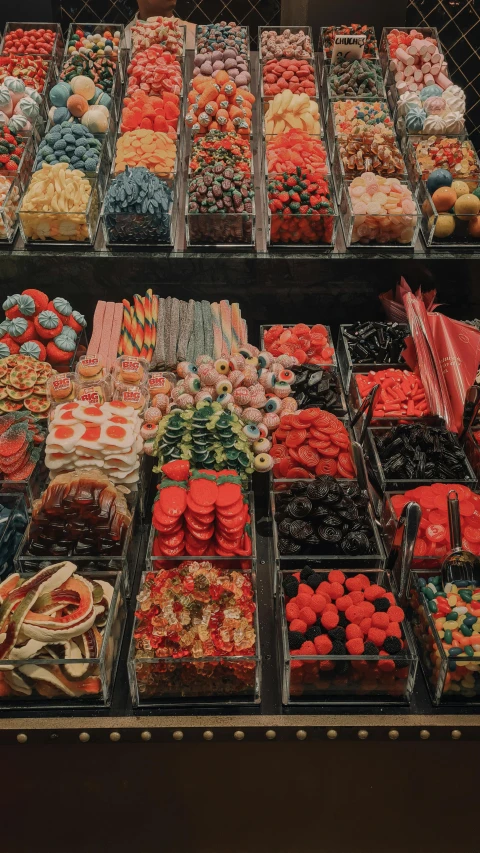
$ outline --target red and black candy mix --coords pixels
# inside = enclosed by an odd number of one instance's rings
[[[311,327],[303,323],[299,323],[294,326],[287,328],[280,324],[274,325],[264,331],[263,340],[264,349],[276,358],[283,354],[294,356],[300,364],[315,364],[320,365],[333,363],[334,349],[330,342],[327,328],[321,324],[316,324]]]
[[[401,624],[405,617],[404,611],[398,606],[392,593],[363,574],[345,575],[341,570],[323,571],[317,572],[307,565],[301,571],[286,575],[283,580],[286,605],[285,612],[288,625],[288,642],[291,655],[308,656],[312,655],[329,656],[373,656],[386,657],[385,661],[379,660],[377,666],[385,671],[393,670],[397,666],[406,666],[403,658],[397,662],[390,660],[390,656],[400,656],[406,645]],[[325,661],[320,664],[320,669],[333,669],[334,662]]]
[[[6,54],[15,54],[19,55],[28,54],[37,54],[45,56],[51,56],[54,48],[56,34],[55,31],[40,27],[26,30],[19,28],[10,31],[6,34],[2,50]]]
[[[17,172],[25,148],[26,142],[17,131],[11,130],[5,125],[0,128],[0,173],[5,170],[6,172],[13,173]]]
[[[247,499],[242,489],[240,478],[231,471],[191,470],[189,462],[184,460],[174,460],[163,465],[161,469],[164,478],[158,487],[159,493],[154,504],[152,522],[156,531],[152,551],[154,557],[174,557],[186,555],[196,556],[215,555],[226,557],[249,557],[252,553],[251,531],[250,526],[251,519]]]
[[[462,547],[466,550],[480,556],[480,497],[463,484],[435,483],[430,486],[422,486],[408,491],[401,495],[392,495],[391,502],[398,518],[405,505],[412,500],[420,504],[422,515],[414,552],[414,557],[424,557],[437,558],[440,563],[451,547],[447,503],[447,495],[452,490],[458,493],[461,523]]]
[[[6,77],[17,77],[22,80],[26,87],[31,87],[36,89],[39,93],[43,93],[48,72],[50,60],[45,59],[39,56],[33,56],[8,54],[0,56],[0,85],[4,81]]]
[[[355,473],[351,453],[351,441],[345,425],[335,415],[316,408],[310,408],[281,416],[280,424],[273,436],[273,445],[270,452],[275,461],[273,471],[275,478],[300,479],[311,479],[325,475],[347,479],[353,479]]]
[[[340,555],[354,557],[377,553],[377,546],[369,514],[369,503],[367,495],[360,488],[357,482],[338,481],[327,475],[312,481],[300,481],[292,482],[289,488],[275,491],[275,518],[278,534],[278,549],[281,556],[310,555]]]
[[[334,208],[328,181],[319,175],[315,179],[298,166],[296,176],[277,175],[268,177],[268,204],[271,215],[270,228],[270,238],[272,243],[295,243],[302,244],[317,243],[330,244],[333,238],[334,226]]]
[[[376,395],[373,416],[377,418],[421,417],[429,414],[429,406],[427,402],[424,388],[420,377],[411,371],[390,368],[383,370],[371,371],[367,374],[355,374],[355,378],[361,398],[365,398],[377,383],[380,387]]]

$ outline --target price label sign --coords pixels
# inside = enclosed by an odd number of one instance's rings
[[[332,51],[332,64],[346,60],[362,59],[366,40],[366,36],[362,34],[354,35],[345,35],[337,34],[335,36]]]

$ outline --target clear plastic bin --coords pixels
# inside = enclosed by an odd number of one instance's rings
[[[279,135],[270,128],[267,128],[267,115],[270,111],[271,105],[275,96],[271,97],[273,98],[262,99],[261,103],[262,119],[262,130],[263,138],[267,140],[275,137]],[[296,128],[292,128],[293,130],[302,129],[308,132],[313,137],[317,137],[324,138],[324,127],[322,111],[320,104],[320,99],[316,98],[309,98],[309,100],[317,105],[318,113],[317,119],[319,124],[319,132],[313,133],[306,127]],[[285,128],[280,132],[288,131],[289,128]],[[301,115],[297,117],[301,119]],[[281,120],[280,115],[278,120]]]
[[[365,374],[367,370],[363,370],[352,373],[347,401],[351,418],[354,418],[363,400],[357,384],[356,377],[361,373]],[[386,417],[382,417],[373,415],[371,421],[372,425],[381,426],[388,426],[399,422],[406,423],[411,423],[419,420],[419,416],[408,416],[400,413],[396,416],[390,415]],[[363,415],[354,427],[356,433],[361,430]],[[382,365],[377,369],[384,370],[391,369],[390,365]],[[431,412],[426,411],[422,418],[428,417],[432,418]],[[401,370],[408,370],[404,365]]]
[[[156,214],[146,213],[105,213],[105,199],[102,211],[102,221],[106,246],[110,248],[131,248],[139,245],[143,247],[154,247],[161,246],[166,249],[172,249],[175,241],[176,223],[178,216],[178,207],[175,203],[175,182],[171,179],[162,178],[172,190],[172,198],[167,215],[167,220],[165,224]]]
[[[249,573],[253,588],[255,608],[253,625],[256,637],[253,655],[230,655],[203,657],[149,657],[137,656],[137,641],[135,634],[138,627],[138,617],[133,629],[128,660],[128,673],[133,707],[202,706],[254,705],[260,703],[261,687],[261,658],[255,573]],[[142,609],[142,595],[148,575],[143,573],[137,605]],[[237,570],[233,566],[226,571]]]
[[[368,67],[370,71],[376,72],[376,82],[377,94],[371,94],[364,93],[354,94],[346,94],[344,95],[338,94],[333,90],[331,81],[332,81],[334,65],[330,65],[326,77],[326,89],[329,101],[334,100],[357,100],[369,102],[382,101],[386,101],[386,92],[382,76],[381,67],[379,63],[373,60],[364,60],[369,63]]]
[[[91,658],[72,658],[50,656],[43,658],[2,660],[2,687],[0,706],[4,710],[16,708],[65,709],[110,706],[126,616],[124,590],[121,574],[113,572],[90,572],[83,576],[90,581],[108,582],[114,589],[105,626],[103,630],[100,653]],[[82,666],[82,675],[72,672],[77,667]],[[58,653],[59,647],[55,645],[51,647]]]
[[[339,329],[339,333],[336,351],[340,371],[344,387],[348,391],[350,384],[352,373],[356,372],[361,373],[365,373],[374,370],[379,370],[392,367],[393,368],[404,369],[406,365],[405,361],[399,362],[392,362],[380,363],[374,362],[354,363],[352,359],[348,336],[352,327],[352,324],[342,324]],[[404,327],[405,336],[409,335],[409,329],[406,324]]]
[[[464,133],[454,137],[445,134],[437,137],[433,136],[428,137],[416,135],[409,138],[406,148],[405,157],[409,170],[412,183],[416,185],[427,180],[432,171],[441,168],[449,168],[448,160],[445,158],[436,165],[432,163],[432,168],[421,166],[417,154],[418,145],[423,143],[427,140],[438,145],[442,140],[446,140],[446,148],[451,141],[465,142],[471,154],[471,161],[464,169],[459,163],[457,170],[452,171],[453,179],[466,182],[472,190],[477,187],[480,180],[480,160],[471,142]]]
[[[422,236],[427,247],[438,249],[443,247],[448,250],[455,248],[478,250],[480,246],[480,203],[478,213],[458,215],[454,212],[438,212],[425,183],[420,182],[418,186],[418,201],[421,209],[420,224]]]
[[[0,204],[0,243],[12,244],[16,236],[18,227],[18,210],[20,203],[22,192],[19,178],[8,178],[10,186],[3,201]]]
[[[344,182],[340,206],[341,219],[345,242],[347,249],[364,249],[369,246],[376,251],[380,249],[390,250],[392,246],[401,250],[413,252],[417,240],[421,216],[414,194],[412,192],[412,202],[415,207],[415,212],[411,214],[390,214],[386,213],[376,214],[354,214],[352,200],[349,192],[350,182]]]
[[[357,160],[357,153],[363,150],[365,139],[361,137],[348,137],[344,134],[339,134],[335,139],[332,160],[332,172],[338,201],[341,201],[344,183],[367,172],[379,173],[382,177],[392,177],[404,182],[408,182],[408,176],[403,157],[394,136],[388,143],[391,155],[383,168],[380,168],[379,160],[375,157],[370,143],[367,147],[367,154],[363,154],[361,162]]]
[[[331,356],[331,361],[323,363],[318,365],[319,369],[326,367],[337,366],[337,361],[330,326],[323,324],[326,330],[328,339],[327,346],[333,349],[333,352]],[[265,351],[265,342],[264,337],[265,331],[276,325],[277,324],[268,323],[270,324],[264,324],[260,326],[260,349]],[[282,325],[285,330],[293,329],[298,324],[292,323],[284,323]]]
[[[118,31],[120,34],[120,39],[118,47],[118,56],[112,82],[111,91],[107,92],[109,93],[113,101],[117,101],[121,92],[122,84],[122,68],[125,64],[126,51],[125,36],[125,28],[123,24],[91,23],[76,22],[69,25],[65,42],[65,49],[63,57],[60,78],[63,79],[65,65],[69,61],[71,53],[69,49],[69,42],[79,28],[84,32],[103,35],[104,31],[109,31],[113,34]]]
[[[40,497],[48,478],[49,472],[44,463],[44,459],[40,457],[29,477],[23,480],[12,480],[5,474],[0,472],[0,502],[2,494],[20,494],[24,497],[28,511],[31,512],[33,501]]]
[[[25,196],[19,211],[20,230],[26,247],[36,246],[66,245],[70,247],[77,245],[93,247],[95,240],[98,226],[102,196],[101,183],[98,178],[90,178],[91,192],[84,210],[80,211],[39,211],[31,209],[25,206]]]
[[[413,28],[411,27],[400,27],[384,27],[381,34],[379,54],[381,66],[386,75],[389,70],[389,63],[393,57],[388,40],[388,35],[393,29],[399,32],[410,33]],[[436,39],[438,47],[441,49],[441,44],[438,32],[435,27],[415,27],[416,32],[426,38],[428,37]]]
[[[260,96],[263,101],[271,101],[276,95],[265,92],[265,75],[268,73],[264,64],[262,64],[260,80]],[[314,79],[315,93],[312,97],[317,100],[320,98],[320,92],[318,82],[317,68],[313,59],[306,59],[311,68]]]
[[[304,50],[305,56],[298,58],[314,58],[314,45],[312,29],[310,26],[259,26],[258,31],[259,59],[261,64],[268,60],[267,52],[266,48],[262,50],[262,44],[265,32],[274,33],[280,35],[287,33],[297,36],[303,32],[309,42]],[[282,55],[275,55],[276,59],[288,58],[282,52]]]
[[[64,40],[60,23],[29,23],[7,22],[4,29],[2,39],[0,43],[0,54],[7,53],[4,49],[6,36],[10,33],[20,29],[26,34],[33,29],[37,30],[42,29],[53,31],[55,34],[51,53],[47,55],[25,51],[23,55],[34,57],[45,56],[46,59],[53,59],[57,67],[61,65],[64,49]]]
[[[277,597],[278,644],[282,687],[282,704],[287,705],[392,704],[408,704],[413,690],[418,662],[408,624],[403,620],[401,627],[405,647],[397,655],[317,655],[303,656],[299,654],[292,655],[289,648],[288,635],[288,625],[285,613],[286,600],[281,580],[291,572],[283,570],[280,574],[280,593]],[[357,570],[346,568],[340,562],[337,567],[349,576],[355,576],[359,570],[373,583],[384,586],[387,592],[392,592],[392,583],[389,575],[386,571],[369,566]],[[308,559],[308,564],[326,581],[330,568],[317,567]]]
[[[267,245],[269,249],[290,251],[293,244],[297,250],[311,251],[313,246],[318,251],[333,251],[335,245],[339,219],[333,184],[330,177],[324,176],[329,188],[331,213],[322,209],[310,214],[297,212],[286,216],[283,211],[275,212],[270,210],[269,187],[276,179],[284,180],[283,175],[270,174],[266,178],[265,184],[266,198],[266,206],[268,211],[267,238]]]

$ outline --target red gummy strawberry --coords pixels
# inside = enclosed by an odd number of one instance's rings
[[[217,501],[218,489],[215,472],[199,471],[194,471],[189,482],[189,495],[194,504],[204,507],[213,507]]]
[[[169,480],[164,480],[159,487],[159,496],[158,501],[162,513],[170,517],[177,517],[184,514],[187,504],[186,483],[181,484],[175,481]]]
[[[27,295],[31,297],[34,301],[35,305],[35,315],[46,309],[49,302],[48,296],[43,292],[39,290],[33,288],[31,289],[27,289],[22,292],[22,295]]]
[[[190,474],[190,463],[186,460],[173,460],[175,461],[168,462],[163,465],[161,470],[166,477],[175,481],[187,481]]]

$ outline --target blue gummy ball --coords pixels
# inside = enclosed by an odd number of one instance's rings
[[[452,186],[453,178],[450,172],[445,169],[435,169],[429,176],[427,180],[427,188],[431,196],[438,188],[445,186]]]
[[[98,160],[94,158],[87,158],[89,159],[85,160],[84,165],[85,171],[90,172],[94,172],[96,169]]]
[[[51,105],[58,107],[65,107],[68,99],[72,93],[72,89],[68,83],[62,81],[53,86],[49,94]]]
[[[68,109],[65,107],[59,107],[54,110],[53,116],[53,121],[55,125],[61,125],[64,121],[68,119],[69,113]]]

